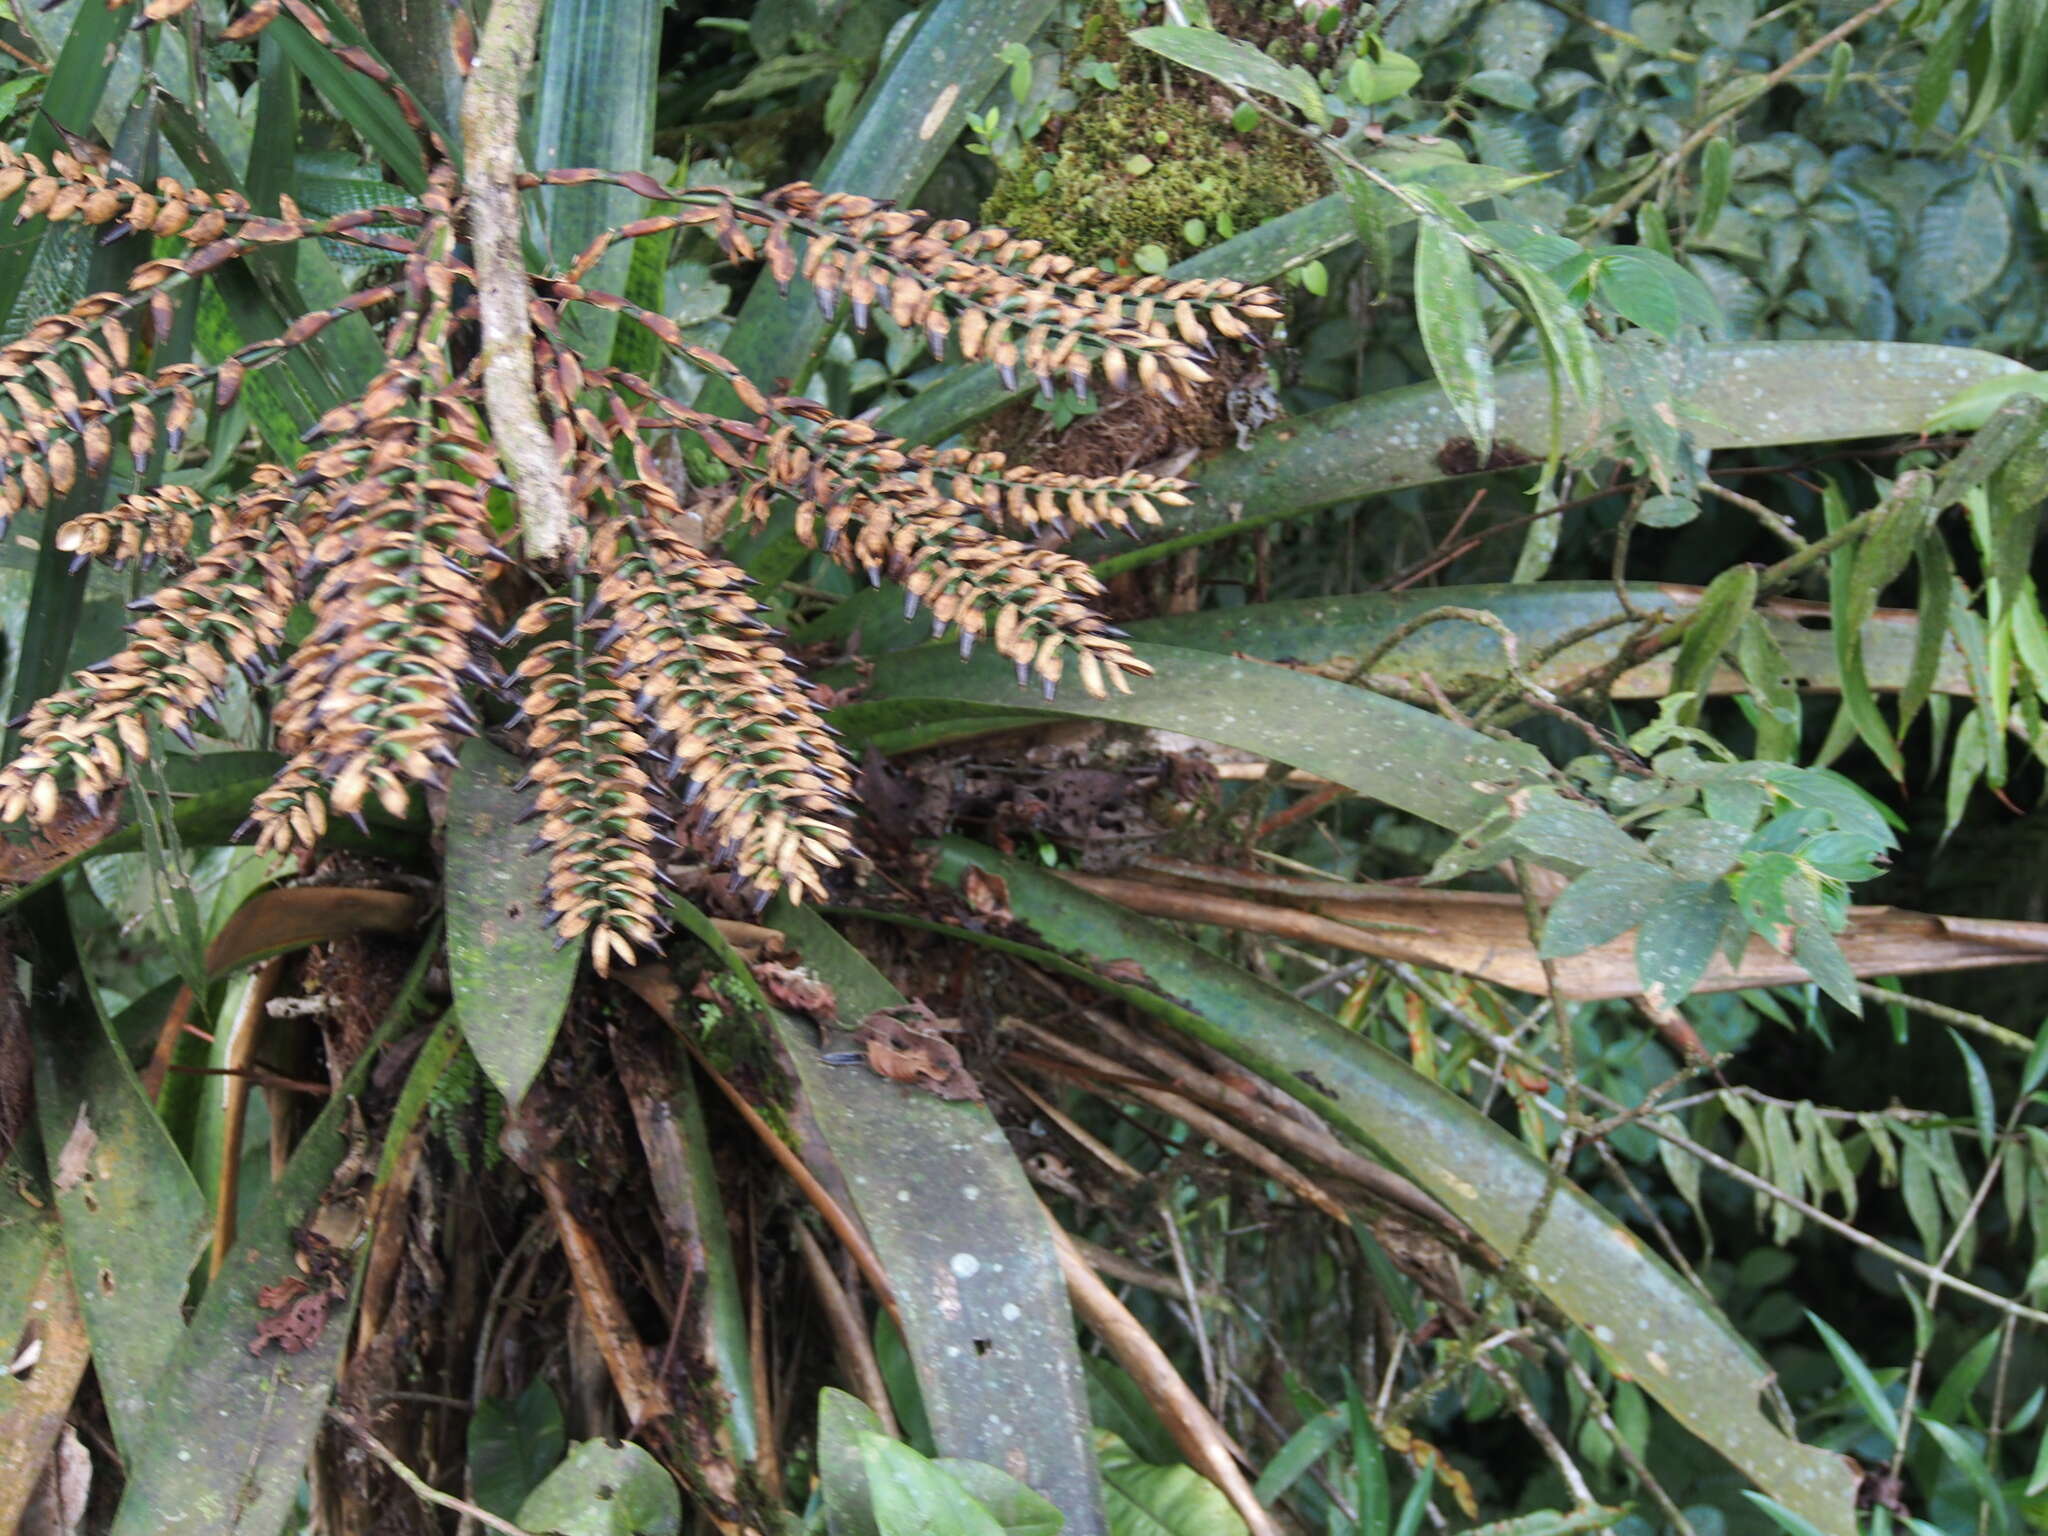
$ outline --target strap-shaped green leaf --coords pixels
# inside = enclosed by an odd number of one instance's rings
[[[1214,957],[1155,922],[1078,891],[1057,877],[959,838],[941,844],[936,879],[956,886],[972,868],[1002,877],[1016,926],[1005,936],[956,930],[969,941],[1021,945],[1037,957],[1213,1047],[1308,1104],[1348,1137],[1383,1151],[1501,1253],[1516,1255],[1523,1276],[1577,1323],[1618,1371],[1625,1371],[1693,1433],[1721,1451],[1766,1492],[1831,1536],[1854,1536],[1854,1477],[1840,1457],[1789,1438],[1762,1414],[1760,1398],[1769,1370],[1706,1298],[1687,1285],[1597,1203],[1568,1182],[1554,1188],[1544,1161],[1471,1105],[1288,993]],[[1109,979],[1099,968],[1111,959],[1136,963],[1144,983]]]

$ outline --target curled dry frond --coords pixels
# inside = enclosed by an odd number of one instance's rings
[[[386,86],[420,142],[428,177],[416,207],[360,209],[322,222],[161,181],[151,189],[70,154],[42,160],[0,147],[0,195],[20,192],[23,215],[182,242],[185,251],[142,261],[122,292],[94,294],[0,346],[0,519],[123,475],[130,493],[65,521],[55,542],[81,559],[184,565],[204,503],[163,473],[208,414],[232,405],[247,378],[355,314],[381,328],[384,367],[314,424],[297,464],[261,464],[213,522],[196,560],[146,601],[125,647],[25,716],[17,757],[0,769],[0,820],[53,820],[67,791],[93,807],[153,751],[158,730],[186,737],[238,666],[271,687],[271,725],[287,763],[249,816],[260,846],[310,850],[336,813],[407,815],[420,788],[443,784],[461,738],[486,726],[478,701],[511,687],[535,786],[548,906],[562,943],[586,939],[601,970],[656,942],[665,922],[664,864],[691,847],[755,901],[819,899],[850,854],[854,769],[741,571],[685,538],[684,504],[657,464],[655,434],[689,433],[727,470],[713,496],[755,524],[786,502],[802,541],[871,581],[893,580],[967,651],[983,637],[1048,694],[1068,675],[1099,696],[1149,669],[1094,611],[1103,589],[1083,563],[1031,539],[1151,525],[1185,499],[1181,482],[1138,474],[1093,478],[1041,472],[995,454],[912,446],[801,397],[770,395],[667,318],[581,284],[611,242],[702,226],[734,260],[761,260],[784,289],[803,278],[830,315],[846,304],[856,325],[881,312],[944,350],[1053,387],[1136,386],[1170,397],[1222,341],[1248,341],[1280,308],[1265,288],[1108,275],[1006,234],[796,184],[759,198],[594,172],[553,172],[525,186],[609,180],[676,207],[605,236],[563,275],[534,277],[535,394],[578,525],[570,570],[513,572],[486,498],[508,484],[483,417],[481,367],[452,346],[475,307],[457,239],[467,216],[460,179],[414,105],[371,55],[337,43],[305,0],[261,0],[228,30],[240,37],[288,14],[353,70]],[[354,240],[393,258],[382,281],[209,365],[151,357],[173,328],[171,291],[259,248],[318,237]],[[585,362],[556,321],[573,304],[630,318],[732,389],[742,409],[731,419],[670,398],[649,380]],[[311,627],[279,666],[289,614],[304,602]],[[145,17],[175,15],[185,0],[146,0]],[[503,637],[490,628],[505,603],[522,613]]]

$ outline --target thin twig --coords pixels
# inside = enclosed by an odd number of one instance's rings
[[[1176,1369],[1158,1343],[1099,1278],[1047,1210],[1044,1217],[1051,1232],[1074,1309],[1145,1392],[1173,1439],[1192,1465],[1227,1497],[1253,1536],[1279,1536],[1278,1526],[1258,1500],[1234,1457],[1235,1450],[1224,1431]]]
[[[423,1501],[459,1513],[464,1517],[508,1536],[534,1536],[524,1528],[464,1499],[435,1489],[401,1460],[363,1425],[334,1408],[329,1408],[329,1417],[356,1436],[368,1451]]]
[[[801,1219],[791,1221],[803,1262],[856,1394],[878,1415],[883,1433],[893,1437],[899,1433],[878,1360],[860,1309],[848,1294],[816,1238]]]

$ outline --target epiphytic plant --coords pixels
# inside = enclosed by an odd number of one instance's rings
[[[0,819],[51,821],[69,792],[92,810],[150,756],[157,730],[187,737],[238,668],[273,692],[272,727],[288,761],[249,819],[261,847],[308,850],[334,813],[407,812],[415,786],[442,784],[459,740],[485,726],[475,695],[510,691],[536,784],[551,915],[564,942],[588,935],[600,971],[657,938],[665,851],[688,844],[755,898],[817,896],[850,847],[841,815],[852,769],[737,567],[684,536],[686,498],[755,526],[787,500],[799,539],[872,582],[895,581],[967,650],[983,636],[1049,693],[1069,670],[1095,696],[1148,669],[1090,607],[1102,589],[1089,570],[1038,535],[1149,524],[1182,499],[1179,482],[1135,473],[1096,479],[1031,471],[996,454],[912,447],[806,399],[769,394],[663,316],[581,282],[614,242],[703,225],[731,261],[762,261],[785,290],[801,274],[828,312],[846,304],[859,328],[877,311],[964,357],[1054,389],[1139,388],[1173,399],[1177,382],[1200,381],[1212,337],[1241,342],[1280,313],[1272,293],[1236,283],[1112,277],[1007,234],[794,184],[757,198],[587,169],[518,177],[519,189],[608,181],[675,208],[604,234],[563,273],[528,279],[537,335],[532,385],[572,517],[561,559],[524,548],[493,519],[492,491],[511,485],[489,423],[470,265],[471,198],[406,92],[366,53],[337,46],[316,13],[291,0],[258,7],[228,30],[244,37],[283,11],[392,93],[427,154],[427,189],[414,206],[378,206],[319,221],[161,180],[152,189],[66,154],[0,153],[0,196],[21,191],[23,215],[183,240],[186,252],[144,262],[123,291],[94,294],[0,348],[0,383],[13,407],[0,442],[0,517],[54,505],[81,477],[124,468],[138,490],[54,532],[81,559],[164,561],[171,569],[119,651],[32,708],[0,783]],[[159,478],[207,395],[225,409],[251,372],[274,364],[351,314],[378,327],[385,361],[359,397],[324,414],[297,465],[264,464],[239,495],[215,505]],[[354,243],[380,258],[388,277],[211,366],[149,359],[171,328],[171,291],[265,249],[316,239]],[[580,309],[613,311],[733,390],[744,414],[718,417],[666,396],[657,383],[580,357],[562,318]],[[699,493],[663,478],[653,443],[678,432],[696,438],[727,474]],[[303,640],[287,643],[289,616],[302,601],[313,617]],[[525,604],[498,634],[488,620],[508,599]],[[202,511],[212,528],[195,559],[186,550]]]

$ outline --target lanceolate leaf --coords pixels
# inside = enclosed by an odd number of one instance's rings
[[[540,52],[533,127],[535,169],[594,166],[623,171],[645,169],[654,127],[655,74],[661,36],[662,0],[550,0]],[[541,194],[548,251],[557,269],[566,267],[596,236],[631,220],[646,206],[630,192],[611,185],[553,188]],[[588,286],[621,293],[639,242],[626,242],[611,249],[586,280]],[[608,357],[617,316],[588,310],[570,318],[594,359]]]
[[[1275,661],[1338,678],[1352,678],[1358,663],[1404,624],[1442,606],[1481,609],[1496,615],[1516,635],[1525,664],[1543,654],[1532,675],[1552,690],[1565,690],[1606,668],[1640,633],[1622,609],[1610,582],[1557,582],[1517,585],[1481,585],[1276,601],[1140,620],[1130,627],[1138,640]],[[1931,629],[1909,610],[1881,610],[1866,618],[1859,641],[1870,686],[1890,693],[1907,689],[1920,666],[1929,692],[1969,695],[1962,653],[1939,622]],[[1425,672],[1454,696],[1465,683],[1494,683],[1499,677],[1502,641],[1491,629],[1464,619],[1448,619],[1419,628],[1378,661],[1373,680],[1418,685]],[[1839,689],[1839,670],[1825,605],[1782,599],[1763,603],[1756,613],[1785,658],[1788,677],[1802,690],[1825,693]],[[900,600],[885,592],[872,602],[852,598],[798,633],[803,643],[842,638],[857,628],[868,655],[928,645],[930,624],[922,616],[905,621]],[[1670,692],[1674,651],[1668,648],[1614,679],[1613,698],[1659,698]],[[1636,610],[1667,624],[1696,610],[1702,589],[1661,584],[1630,593]],[[1704,679],[1709,692],[1741,691],[1743,678],[1725,666]]]
[[[1129,40],[1185,67],[1225,83],[1274,98],[1319,124],[1328,121],[1321,90],[1313,76],[1298,66],[1285,66],[1256,46],[1208,29],[1181,25],[1143,27],[1129,32]]]
[[[1601,1353],[1697,1435],[1717,1448],[1774,1498],[1832,1536],[1854,1536],[1854,1478],[1841,1458],[1790,1439],[1763,1416],[1760,1397],[1769,1373],[1722,1317],[1598,1204],[1567,1182],[1546,1199],[1551,1180],[1545,1162],[1476,1109],[1330,1018],[1145,919],[1081,894],[1053,875],[953,838],[941,847],[936,878],[955,885],[974,867],[1005,880],[1016,941],[1057,953],[1059,968],[1195,1037],[1306,1102],[1346,1135],[1383,1151],[1503,1254],[1517,1254],[1527,1280],[1584,1329]],[[1110,960],[1134,961],[1147,979],[1143,985],[1108,979],[1099,968]],[[1548,1214],[1531,1232],[1539,1206]]]
[[[64,145],[57,127],[89,134],[109,78],[108,51],[116,47],[124,29],[120,14],[94,0],[79,0],[23,149],[44,159]],[[10,217],[0,224],[0,327],[11,318],[48,227],[40,218],[17,224]],[[19,194],[0,203],[0,213],[10,213],[20,202]]]
[[[517,1105],[546,1059],[567,1009],[582,951],[581,945],[557,946],[546,920],[546,860],[525,853],[532,836],[520,822],[533,805],[533,794],[513,788],[525,772],[520,762],[485,742],[473,739],[465,746],[449,792],[446,839],[449,976],[462,1027],[477,1060],[508,1103]]]
[[[1100,1536],[1104,1529],[1088,1435],[1086,1394],[1065,1292],[1043,1209],[1001,1130],[982,1103],[949,1101],[899,1085],[870,1071],[825,1065],[812,1029],[778,1013],[775,1024],[800,1080],[805,1100],[851,1190],[858,1214],[891,1278],[926,1407],[941,1454],[1008,1467],[1065,1513],[1070,1536]],[[832,990],[842,1025],[905,1000],[814,912],[784,907],[775,918],[809,968]]]
[[[887,752],[938,733],[919,729],[937,720],[958,734],[975,712],[1118,720],[1225,742],[1309,770],[1440,825],[1463,831],[1498,808],[1500,794],[1543,773],[1542,759],[1530,746],[1494,741],[1442,718],[1366,691],[1242,659],[1142,644],[1135,650],[1158,671],[1127,694],[1094,701],[1070,684],[1050,705],[1016,687],[1008,663],[988,653],[963,666],[949,647],[884,658],[864,699],[837,711],[834,719]]]
[[[1675,403],[1697,447],[1757,447],[1919,432],[1928,414],[1962,388],[1983,379],[2023,371],[2018,364],[1983,351],[1918,344],[1833,341],[1708,344],[1692,369],[1676,380]],[[1288,421],[1262,434],[1247,450],[1224,453],[1202,474],[1192,506],[1168,512],[1164,538],[1135,549],[1112,546],[1097,570],[1113,571],[1159,559],[1179,549],[1342,502],[1468,474],[1469,458],[1447,469],[1445,454],[1466,431],[1443,390],[1431,383],[1389,391]],[[1550,377],[1540,364],[1497,371],[1498,439],[1496,458],[1518,454],[1524,463],[1542,458],[1550,437]],[[1616,417],[1569,395],[1561,404],[1567,445],[1613,424]],[[1815,389],[1815,378],[1855,378],[1855,390]]]
[[[67,1255],[113,1432],[125,1455],[136,1455],[150,1410],[152,1387],[177,1337],[176,1326],[191,1271],[206,1241],[210,1221],[199,1189],[102,1016],[66,982],[68,967],[55,955],[39,966],[31,1015],[36,1045],[36,1104]]]
[[[396,1003],[294,1153],[281,1178],[242,1224],[233,1251],[175,1344],[150,1396],[150,1414],[139,1444],[128,1456],[126,1489],[111,1536],[159,1536],[164,1530],[204,1531],[210,1536],[270,1536],[282,1526],[298,1493],[299,1475],[330,1398],[358,1290],[349,1276],[303,1347],[289,1354],[272,1343],[252,1350],[260,1320],[274,1316],[259,1294],[301,1276],[295,1231],[320,1209],[344,1157],[353,1154],[374,1166],[374,1147],[351,1147],[348,1132],[350,1112],[380,1054],[415,1018],[437,937],[430,929]],[[411,1129],[403,1116],[424,1111],[427,1094],[406,1092],[389,1130],[400,1139]],[[446,1052],[423,1048],[414,1071],[446,1063]]]
[[[1473,439],[1482,463],[1491,451],[1496,415],[1492,365],[1477,279],[1468,252],[1455,235],[1435,221],[1425,221],[1418,232],[1414,283],[1418,325],[1437,380]]]

